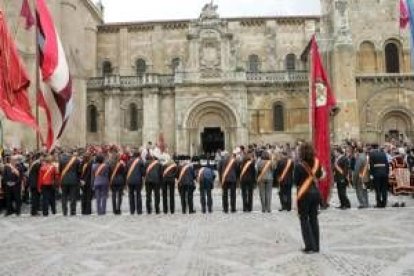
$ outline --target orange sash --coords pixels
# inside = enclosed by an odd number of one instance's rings
[[[49,165],[47,170],[45,174],[43,176],[43,182],[46,182],[47,179],[51,173],[54,168],[54,167],[53,165]]]
[[[173,169],[177,167],[178,166],[174,163],[172,164],[166,168],[166,169],[163,174],[163,178],[164,177]]]
[[[112,185],[114,178],[120,167],[123,163],[122,161],[118,161],[118,162],[113,172],[112,173],[110,181],[110,185]]]
[[[158,162],[159,161],[155,160],[151,162],[146,171],[146,174],[147,176],[150,172]]]
[[[97,169],[95,173],[95,177],[99,176],[104,168],[105,166],[105,165],[103,162]]]
[[[279,178],[279,183],[282,183],[285,178],[287,174],[287,173],[291,167],[293,163],[294,162],[290,159],[288,159],[287,163],[283,171],[281,176]]]
[[[229,172],[235,161],[235,160],[236,159],[232,158],[226,167],[226,168],[223,174],[222,180],[222,184],[224,184]]]
[[[64,177],[65,177],[68,171],[72,166],[76,160],[76,157],[72,157],[70,161],[67,164],[63,170],[61,174],[60,181],[62,181]]]
[[[13,174],[19,177],[20,175],[20,173],[13,165],[9,164],[8,165],[11,170]]]
[[[126,181],[127,183],[132,173],[139,161],[139,158],[136,158],[129,169],[127,175]]]
[[[81,177],[83,178],[86,172],[86,171],[88,164],[89,163],[85,163],[82,168],[82,172]]]
[[[270,167],[272,163],[270,160],[268,160],[263,168],[257,180],[259,183],[263,178],[265,174],[266,174]]]
[[[178,183],[180,183],[185,173],[190,166],[190,164],[188,164],[184,166],[181,171],[178,179]]]
[[[315,161],[312,170],[306,165],[308,164],[302,164],[309,176],[307,178],[299,189],[297,193],[297,201],[301,200],[302,198],[309,189],[314,179],[318,169],[320,163],[318,159],[315,159]]]
[[[205,168],[204,167],[200,169],[198,173],[197,181],[200,182],[201,180],[201,178],[204,172]]]
[[[240,177],[241,181],[242,180],[244,176],[251,164],[252,164],[253,160],[249,160],[243,167]]]
[[[359,174],[360,178],[365,178],[366,175],[368,171],[369,163],[369,156],[367,156],[366,161],[366,163],[362,170],[361,170]]]

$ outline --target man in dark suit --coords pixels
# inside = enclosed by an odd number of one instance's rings
[[[60,181],[62,192],[62,207],[63,215],[66,216],[68,215],[68,201],[70,201],[70,215],[76,215],[76,209],[77,197],[79,193],[80,183],[80,175],[81,169],[80,162],[76,154],[68,154],[64,153],[60,158],[59,167]]]
[[[146,205],[147,213],[150,214],[152,213],[152,194],[154,191],[155,207],[156,214],[160,214],[160,193],[162,178],[162,166],[160,162],[150,154],[147,156],[147,160],[145,164],[145,177],[146,199]]]
[[[40,194],[38,190],[38,181],[39,173],[43,157],[41,154],[37,154],[33,156],[33,157],[31,165],[29,169],[28,178],[28,184],[30,189],[31,199],[31,215],[33,216],[37,216],[39,211],[40,203]]]
[[[188,210],[189,214],[195,213],[193,202],[193,193],[195,189],[195,184],[194,182],[196,178],[195,171],[193,166],[190,161],[184,164],[179,166],[177,174],[177,179],[180,194],[181,198],[182,209],[182,213],[185,214],[187,209],[188,204]]]
[[[350,202],[347,196],[347,187],[349,184],[349,180],[348,178],[350,165],[349,164],[349,159],[346,157],[342,148],[338,147],[335,150],[334,173],[334,179],[336,183],[340,204],[339,208],[343,210],[351,208]]]
[[[286,151],[282,152],[282,159],[278,163],[275,171],[276,177],[275,177],[279,184],[279,196],[281,204],[281,209],[278,211],[291,211],[292,207],[292,189],[293,179],[294,163],[292,159],[288,155]]]
[[[373,184],[375,189],[376,197],[376,208],[385,208],[387,204],[388,188],[389,174],[389,164],[388,159],[385,152],[379,150],[378,144],[372,144],[372,150],[369,156],[370,168],[370,173],[373,178]]]
[[[253,191],[257,176],[255,166],[254,155],[253,151],[249,151],[245,156],[242,161],[240,167],[240,179],[242,194],[243,212],[251,212],[253,208]]]
[[[218,169],[219,175],[219,179],[222,185],[223,193],[222,197],[223,211],[228,214],[229,205],[228,202],[229,190],[230,192],[230,198],[231,212],[234,213],[236,212],[236,186],[238,174],[238,166],[236,158],[232,155],[226,155],[220,163]]]
[[[134,214],[136,210],[137,215],[142,215],[142,196],[141,194],[144,171],[144,163],[140,157],[140,153],[138,151],[133,153],[133,158],[128,162],[127,169],[126,183],[128,187],[129,192],[130,214]]]

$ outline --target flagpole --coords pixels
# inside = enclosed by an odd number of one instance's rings
[[[39,109],[38,94],[40,90],[40,54],[38,44],[38,38],[37,38],[39,30],[38,23],[38,18],[36,0],[31,1],[33,4],[35,16],[35,36],[34,34],[35,41],[35,66],[36,70],[35,75],[36,73],[35,84],[35,98],[36,112],[35,110],[36,118],[36,122],[38,126],[39,126]],[[36,132],[36,146],[38,152],[40,148],[40,127],[39,127],[39,131]]]

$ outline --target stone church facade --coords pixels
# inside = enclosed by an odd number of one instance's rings
[[[108,143],[128,145],[141,145],[155,140],[162,133],[171,152],[194,154],[213,151],[218,148],[232,149],[236,145],[251,143],[283,143],[310,138],[308,98],[309,90],[307,47],[311,36],[316,33],[337,100],[340,111],[332,120],[332,138],[338,143],[347,138],[360,139],[367,142],[383,142],[393,138],[404,141],[412,141],[413,135],[414,76],[411,72],[410,43],[407,31],[400,31],[398,25],[397,1],[381,0],[349,0],[321,1],[321,16],[296,16],[240,18],[221,18],[216,6],[207,3],[196,20],[184,20],[105,24],[102,20],[102,10],[86,0],[61,0],[53,3],[55,17],[59,19],[62,38],[76,81],[77,109],[61,144],[78,145]],[[19,38],[19,50],[30,43]],[[6,138],[10,124],[3,126]],[[67,18],[80,18],[72,27],[73,21]],[[30,54],[26,61],[30,64]]]

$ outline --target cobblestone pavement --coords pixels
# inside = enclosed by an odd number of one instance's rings
[[[28,216],[0,218],[0,275],[198,275],[327,275],[373,275],[378,276],[399,275],[414,276],[414,198],[404,198],[409,207],[342,211],[332,208],[320,214],[321,234],[321,254],[305,255],[300,252],[302,244],[298,219],[296,212],[263,214],[257,211],[249,214],[240,213],[225,215],[220,210],[220,192],[215,190],[215,213],[203,216],[199,211],[194,215],[152,215],[132,216],[128,214],[127,200],[124,201],[124,215],[116,217],[110,214],[104,217],[93,216],[87,217],[78,216],[66,218],[62,216],[32,218]],[[273,200],[274,211],[280,207],[275,189]],[[355,208],[355,194],[351,192],[350,197]],[[259,210],[259,200],[255,197],[255,210]],[[334,194],[332,201],[335,206],[338,199]],[[194,199],[199,210],[198,196]],[[395,202],[396,198],[391,198],[390,203]]]

